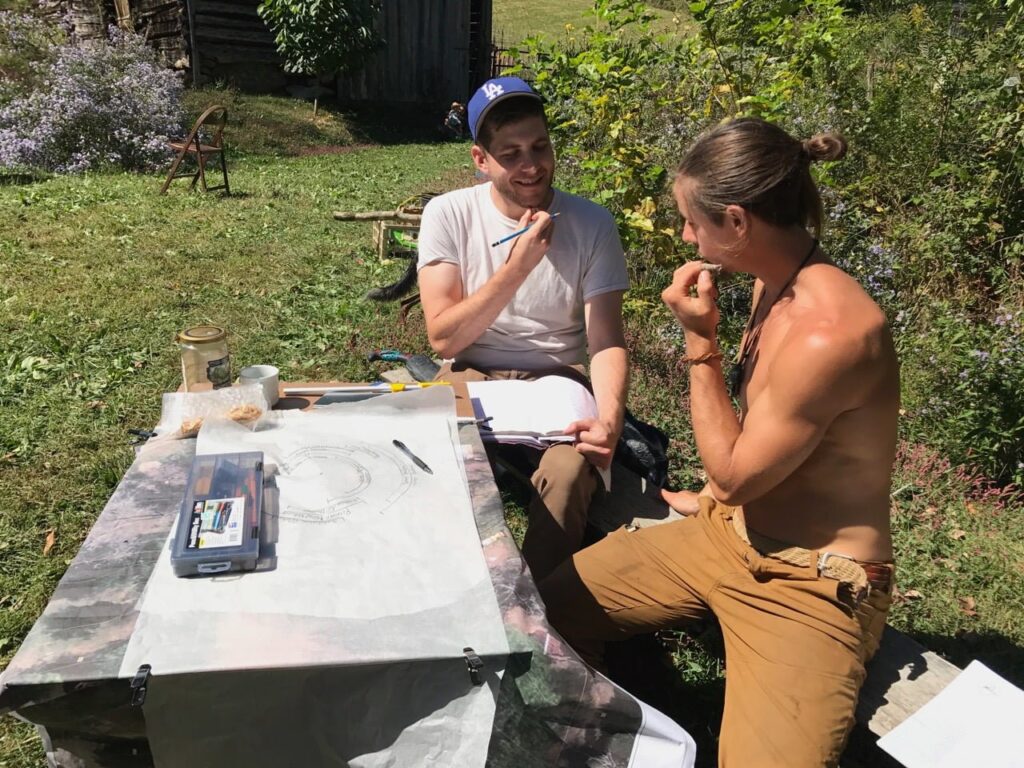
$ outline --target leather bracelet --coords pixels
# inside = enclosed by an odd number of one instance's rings
[[[721,351],[718,350],[714,351],[710,351],[695,357],[686,356],[680,359],[680,364],[696,365],[709,362],[717,359],[721,359],[723,355]]]

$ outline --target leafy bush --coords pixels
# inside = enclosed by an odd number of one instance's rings
[[[64,173],[76,173],[104,167],[116,167],[128,170],[153,168],[166,163],[166,139],[182,132],[181,83],[179,75],[163,68],[140,36],[111,27],[108,43],[78,46],[51,44],[50,55],[32,67],[36,82],[31,92],[16,97],[0,108],[0,169],[42,169]]]
[[[63,41],[64,35],[62,30],[30,14],[11,11],[0,11],[0,105],[30,90],[36,79],[35,75],[39,64],[51,59],[57,44]]]
[[[800,138],[825,130],[841,130],[850,141],[851,154],[841,162],[815,167],[829,215],[824,247],[887,310],[903,362],[904,436],[934,446],[955,464],[968,463],[1002,483],[1024,481],[1024,393],[1022,268],[1024,264],[1024,33],[1019,0],[998,9],[981,3],[963,8],[905,3],[852,4],[833,0],[689,2],[697,34],[669,36],[653,33],[646,7],[630,0],[595,0],[592,23],[576,34],[572,50],[537,39],[525,40],[520,67],[532,71],[536,87],[547,99],[564,184],[607,205],[618,218],[636,287],[627,301],[648,348],[662,348],[674,338],[673,324],[656,299],[681,246],[672,231],[678,220],[666,186],[667,174],[699,132],[728,116],[755,114],[777,121]],[[733,346],[744,316],[750,291],[733,283],[723,287],[723,341]]]

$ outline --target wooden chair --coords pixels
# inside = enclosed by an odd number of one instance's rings
[[[205,110],[196,121],[185,141],[169,141],[169,146],[177,155],[162,186],[160,193],[165,194],[173,179],[191,177],[190,189],[194,189],[198,181],[204,191],[224,189],[225,193],[230,195],[223,134],[224,128],[227,121],[227,109],[219,105],[212,105]],[[219,156],[223,179],[223,185],[208,188],[205,177],[205,169],[210,157]],[[187,155],[192,156],[197,164],[196,172],[177,172],[180,165]],[[200,136],[200,130],[205,127],[214,131],[208,142],[203,142]]]

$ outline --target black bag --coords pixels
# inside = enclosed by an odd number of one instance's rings
[[[616,448],[614,460],[644,478],[658,488],[664,487],[668,477],[668,462],[667,453],[669,438],[663,431],[638,419],[627,410],[625,414],[623,430]]]

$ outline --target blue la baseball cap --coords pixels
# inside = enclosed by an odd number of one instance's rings
[[[516,97],[529,97],[541,102],[541,97],[523,80],[517,77],[506,76],[492,79],[487,81],[475,91],[468,104],[468,121],[472,137],[476,140],[479,127],[486,115],[494,105],[509,98]]]

